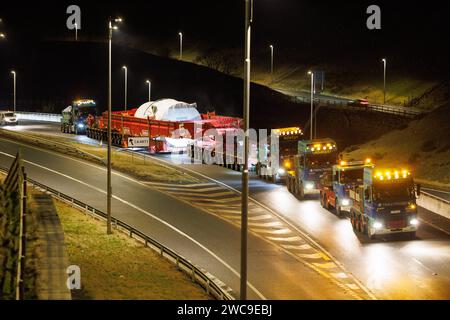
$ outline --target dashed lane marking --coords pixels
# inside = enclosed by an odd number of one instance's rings
[[[301,238],[297,236],[292,236],[294,237],[266,237],[269,239],[273,241],[285,242],[289,242],[302,241],[302,239]]]
[[[253,231],[257,233],[274,234],[285,234],[292,233],[292,231],[291,230],[286,228],[280,229],[264,229],[252,228],[252,232]]]
[[[335,263],[333,262],[328,262],[326,263],[313,263],[313,265],[322,269],[328,269],[335,268],[337,267]]]
[[[281,246],[286,249],[295,250],[308,250],[313,249],[309,244],[295,245],[288,245],[282,244]]]

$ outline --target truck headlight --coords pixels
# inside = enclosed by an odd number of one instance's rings
[[[305,183],[305,188],[306,190],[310,190],[314,188],[314,184],[312,182],[309,182]]]
[[[380,229],[384,226],[383,225],[381,222],[377,221],[376,220],[373,224],[373,228],[376,229]]]
[[[84,124],[82,123],[78,123],[77,127],[78,125],[78,129],[79,127],[80,129],[84,128]]]
[[[350,200],[346,198],[344,199],[342,199],[341,204],[344,206],[349,206],[350,204]]]
[[[285,169],[281,168],[280,168],[277,170],[278,174],[282,175],[285,174]]]
[[[414,218],[410,220],[410,224],[414,226],[417,226],[419,223],[418,219]]]

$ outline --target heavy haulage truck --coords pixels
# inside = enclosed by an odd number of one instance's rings
[[[287,174],[292,168],[294,156],[298,153],[298,142],[303,138],[303,131],[298,127],[289,127],[285,128],[271,129],[270,135],[263,151],[259,153],[259,158],[255,167],[256,174],[261,178],[273,181],[274,182],[286,180]],[[278,161],[272,163],[271,158],[276,155],[278,156]],[[278,144],[272,144],[272,139],[278,139]]]
[[[349,195],[350,190],[363,184],[364,168],[369,167],[369,168],[373,167],[371,159],[367,159],[364,161],[340,161],[340,163],[333,166],[331,171],[325,172],[320,178],[320,200],[322,207],[328,210],[334,208],[337,215],[340,216],[343,214],[343,210],[349,212],[352,205],[352,200]]]
[[[294,156],[292,166],[288,172],[286,184],[289,191],[301,199],[304,198],[305,194],[315,194],[319,193],[319,180],[321,175],[327,171],[331,171],[332,166],[337,163],[338,156],[336,142],[328,138],[323,139],[307,140],[298,141],[298,153]]]
[[[97,110],[95,101],[90,99],[82,99],[73,101],[71,106],[69,106],[62,111],[61,126],[61,132],[65,133],[84,134],[88,126],[88,118],[96,116]]]
[[[366,234],[370,239],[378,235],[396,233],[407,233],[414,238],[419,222],[417,216],[417,210],[416,199],[420,194],[420,185],[415,185],[410,171],[403,169],[385,169],[381,168],[365,167],[364,169],[363,184],[350,190],[349,195],[353,202],[350,211],[350,219],[354,230],[361,233]]]

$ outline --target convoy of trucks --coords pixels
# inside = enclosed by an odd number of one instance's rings
[[[255,169],[258,176],[276,182],[280,180],[285,181],[288,190],[301,200],[308,194],[319,194],[321,205],[328,210],[334,208],[337,215],[341,216],[348,211],[353,229],[372,238],[378,234],[401,233],[415,234],[418,225],[416,199],[420,192],[420,185],[415,185],[410,171],[403,169],[384,169],[376,167],[369,159],[362,161],[338,161],[339,156],[336,142],[330,138],[307,140],[302,140],[302,131],[299,127],[272,129],[267,141],[255,162],[250,163]],[[218,116],[214,113],[198,114],[195,104],[188,104],[170,99],[165,99],[154,102],[149,102],[136,109],[125,111],[113,112],[111,125],[113,145],[129,148],[129,140],[137,138],[148,141],[148,149],[153,152],[167,151],[168,145],[177,145],[185,148],[193,159],[200,151],[200,158],[203,162],[205,153],[214,158],[210,163],[222,164],[237,170],[243,170],[237,150],[240,141],[233,139],[234,151],[232,157],[224,151],[220,154],[214,153],[218,144],[217,140],[195,142],[193,136],[212,128],[224,136],[227,130],[241,129],[241,118]],[[106,141],[108,115],[106,111],[100,116],[96,116],[97,112],[95,101],[87,99],[73,101],[72,105],[62,111],[61,131],[65,133],[85,134],[89,137]]]

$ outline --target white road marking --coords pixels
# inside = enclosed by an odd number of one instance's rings
[[[252,232],[253,231],[257,233],[275,234],[287,234],[292,232],[291,230],[286,228],[280,229],[264,229],[252,228]]]
[[[330,274],[336,278],[343,279],[345,279],[349,277],[344,273],[340,272],[342,273],[332,273]]]
[[[292,236],[294,237],[266,237],[269,239],[274,241],[285,242],[289,242],[302,241],[302,239],[301,238],[297,236]]]
[[[282,223],[278,221],[274,221],[274,222],[261,223],[255,222],[248,222],[249,227],[250,226],[257,227],[271,227],[282,226]]]
[[[309,244],[295,245],[286,245],[282,244],[281,246],[286,249],[299,250],[308,250],[313,249]]]
[[[322,254],[318,253],[305,254],[301,253],[297,253],[295,254],[302,258],[311,259],[321,259],[323,258]]]
[[[201,248],[221,263],[234,274],[240,279],[240,274],[232,267],[228,263],[223,260],[217,255],[205,246],[179,229],[173,226],[164,220],[137,206],[132,204],[125,200],[113,195],[112,197],[117,200],[143,213],[161,223],[167,227],[191,241],[195,244]],[[27,160],[22,160],[27,163],[61,176],[74,181],[99,192],[106,195],[106,191],[91,185],[85,182],[72,177],[57,171],[40,165]],[[249,287],[263,300],[267,300],[251,283],[247,282]],[[16,156],[14,156],[0,151],[0,154],[13,158]]]
[[[325,263],[313,263],[315,266],[323,269],[328,269],[335,268],[338,266],[333,262],[329,262]]]

